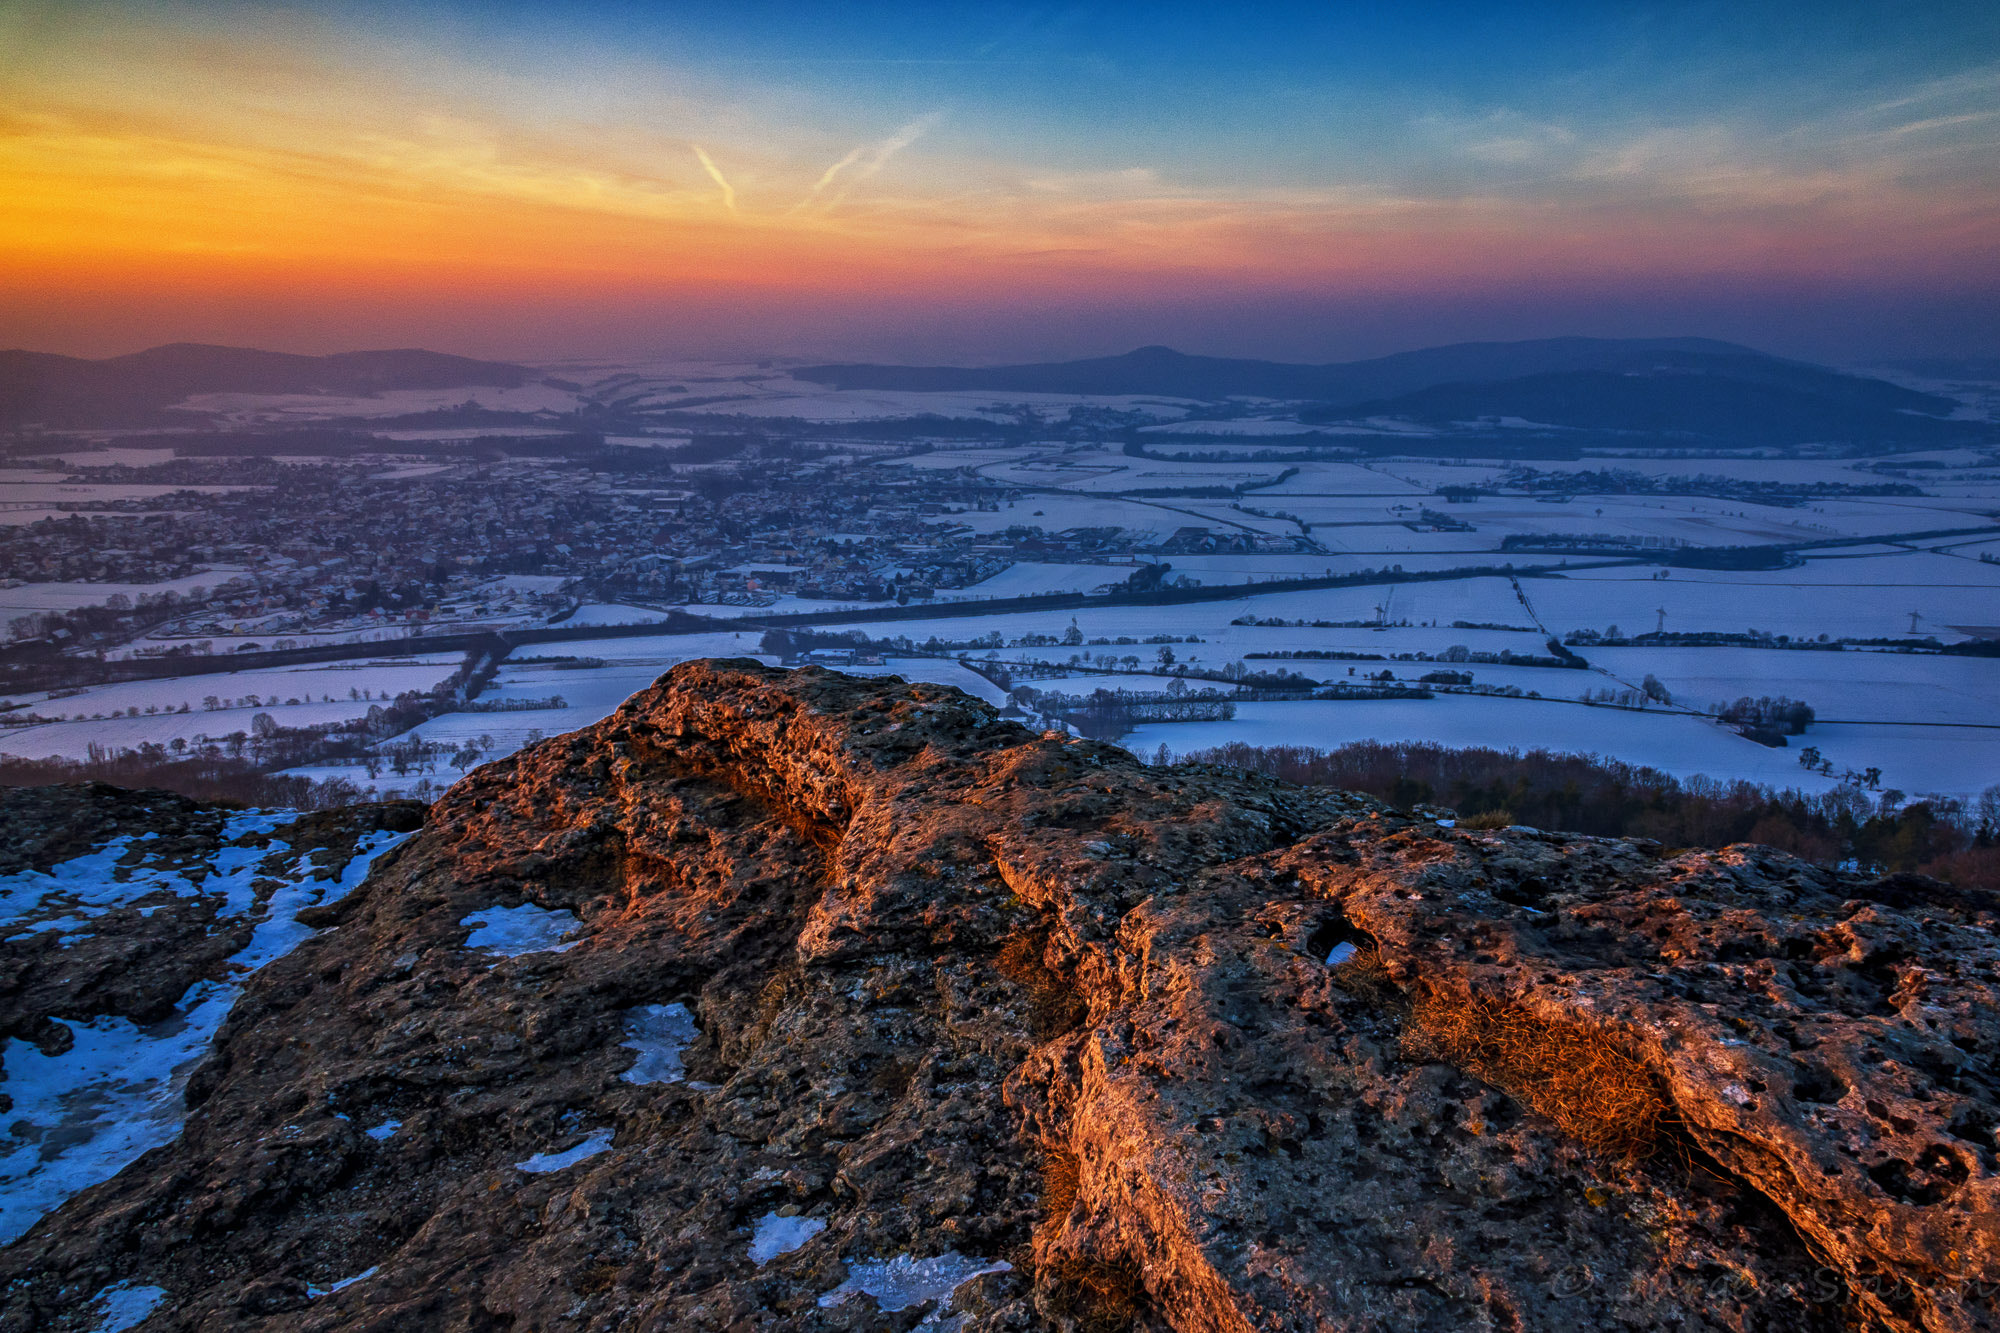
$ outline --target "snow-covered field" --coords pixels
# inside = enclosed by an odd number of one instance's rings
[[[1048,533],[1087,527],[1116,527],[1140,540],[1165,540],[1182,527],[1196,524],[1199,520],[1184,510],[1168,507],[1171,502],[1053,494],[1033,496],[1004,504],[996,511],[968,511],[943,516],[933,521],[968,528],[979,534],[1001,533],[1012,527],[1039,527]]]
[[[1990,729],[1989,742],[2000,747],[2000,659],[1854,651],[1840,652],[1761,650],[1732,648],[1594,649],[1586,650],[1591,662],[1635,683],[1650,672],[1667,685],[1676,701],[1698,708],[1727,703],[1744,696],[1783,693],[1811,704],[1822,722],[1851,721],[1977,725]]]
[[[573,614],[559,623],[567,627],[608,626],[646,623],[666,619],[668,613],[645,608],[614,604],[588,604],[578,608]]]
[[[6,699],[41,717],[70,719],[29,726],[0,726],[0,753],[31,758],[84,758],[92,744],[116,749],[226,735],[248,731],[260,712],[285,727],[311,726],[365,716],[369,709],[408,691],[427,691],[449,677],[463,660],[457,653],[189,676],[109,684],[54,698],[38,692]]]
[[[1430,700],[1319,701],[1240,704],[1233,722],[1142,725],[1120,742],[1126,748],[1149,759],[1163,743],[1174,756],[1234,742],[1263,746],[1306,746],[1330,750],[1357,740],[1433,742],[1446,745],[1591,754],[1652,766],[1680,777],[1704,775],[1813,790],[1829,789],[1833,782],[1801,770],[1795,750],[1767,749],[1699,717],[1669,712],[1639,712],[1550,701],[1441,696]]]
[[[1135,571],[1136,567],[1127,565],[1057,564],[1019,562],[996,575],[964,589],[941,591],[940,596],[953,599],[1014,597],[1063,592],[1089,592],[1123,584]]]
[[[195,589],[215,590],[241,575],[241,570],[222,569],[151,583],[85,583],[79,582],[25,583],[9,588],[0,588],[0,619],[36,612],[65,611],[91,606],[103,606],[114,596],[124,596],[135,604],[143,597],[155,597],[169,591],[183,597]]]
[[[1766,572],[1675,570],[1663,580],[1648,566],[1573,571],[1564,579],[1535,579],[1523,582],[1533,606],[1551,631],[1602,630],[1615,624],[1628,635],[1661,627],[1671,632],[1759,632],[1811,639],[1820,635],[1893,638],[1932,635],[1949,642],[1963,638],[1951,625],[2000,625],[2000,567],[1944,556],[1922,554],[1808,562],[1803,568]]]

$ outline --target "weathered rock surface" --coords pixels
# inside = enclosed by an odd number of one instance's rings
[[[1967,1329],[1992,1327],[1999,1272],[1994,907],[1929,881],[1836,875],[1758,848],[1668,856],[1653,846],[1524,831],[1463,832],[1352,797],[1209,768],[1148,769],[1113,747],[1030,735],[955,691],[729,663],[688,663],[598,725],[473,773],[354,892],[311,918],[329,929],[256,975],[190,1085],[186,1131],[0,1251],[0,1329],[89,1328],[89,1297],[120,1282],[161,1292],[145,1329],[550,1329]],[[700,1035],[664,1051],[677,1022],[682,1004]]]
[[[159,791],[129,791],[95,783],[33,789],[0,788],[0,1244],[11,1242],[54,1208],[176,1136],[183,1117],[183,1081],[204,1055],[251,974],[312,934],[297,916],[359,885],[372,857],[420,825],[425,808],[410,802],[315,813],[218,810]]]
[[[143,1024],[162,1020],[195,981],[225,973],[229,959],[248,944],[257,924],[253,915],[228,916],[221,895],[198,892],[212,872],[217,854],[234,843],[227,813],[169,792],[88,783],[42,788],[0,788],[0,878],[49,870],[121,840],[124,845],[105,872],[128,883],[142,881],[147,871],[165,871],[194,893],[147,887],[83,918],[61,886],[32,905],[0,912],[0,1045],[10,1036],[61,1049],[71,1039],[67,1029],[48,1020],[118,1016]],[[359,840],[381,830],[411,831],[421,826],[424,807],[411,801],[299,815],[241,839],[242,849],[261,851],[279,845],[257,868],[269,893],[302,858],[308,874],[331,878],[345,867]],[[0,879],[0,903],[10,896]]]

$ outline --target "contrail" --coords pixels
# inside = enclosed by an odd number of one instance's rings
[[[804,208],[820,195],[834,180],[839,173],[859,160],[865,151],[864,147],[856,147],[840,160],[829,167],[814,185],[806,196],[790,209],[788,213],[795,213]]]
[[[863,147],[857,147],[836,163],[829,167],[815,185],[811,193],[815,196],[834,180],[838,173],[860,159],[864,151]]]
[[[691,146],[702,166],[721,189],[725,206],[733,215],[737,210],[735,192],[716,164],[698,143]]]
[[[940,119],[942,113],[933,113],[906,124],[889,137],[871,148],[865,145],[856,148],[827,170],[804,198],[788,212],[796,212],[806,207],[820,197],[843,171],[858,164],[858,169],[850,174],[843,185],[828,201],[829,206],[847,197],[859,184],[875,174],[897,153],[920,137]]]

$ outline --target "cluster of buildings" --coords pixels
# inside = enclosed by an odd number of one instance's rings
[[[1163,549],[1108,526],[1051,531],[1027,524],[981,533],[954,515],[1001,509],[1024,490],[957,469],[873,467],[864,447],[836,455],[750,449],[708,464],[675,463],[671,449],[532,454],[418,465],[381,458],[174,460],[168,470],[190,487],[172,494],[81,501],[65,516],[0,529],[0,579],[35,582],[178,582],[179,587],[105,620],[56,614],[10,627],[10,641],[41,637],[68,650],[136,640],[140,651],[230,650],[253,638],[265,649],[345,635],[358,637],[545,621],[582,601],[762,605],[785,597],[845,602],[907,602],[978,585],[1020,560],[1131,564],[1136,553]],[[1177,551],[1214,549],[1205,530],[1183,529],[1168,546]],[[1289,547],[1289,540],[1229,536],[1223,544],[1244,540]]]

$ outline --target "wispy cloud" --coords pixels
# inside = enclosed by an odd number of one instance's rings
[[[693,151],[708,174],[721,189],[724,206],[732,214],[737,212],[736,194],[733,187],[707,152],[698,144],[692,144]]]
[[[942,113],[935,112],[907,123],[887,138],[875,144],[858,146],[827,169],[804,198],[788,212],[796,213],[824,199],[824,206],[829,208],[845,199],[862,183],[880,171],[892,157],[921,137],[941,119]]]
[[[1989,65],[1925,81],[1899,96],[1877,102],[1867,109],[1877,112],[1890,111],[1937,101],[1969,97],[1990,97],[2000,92],[2000,65]]]

